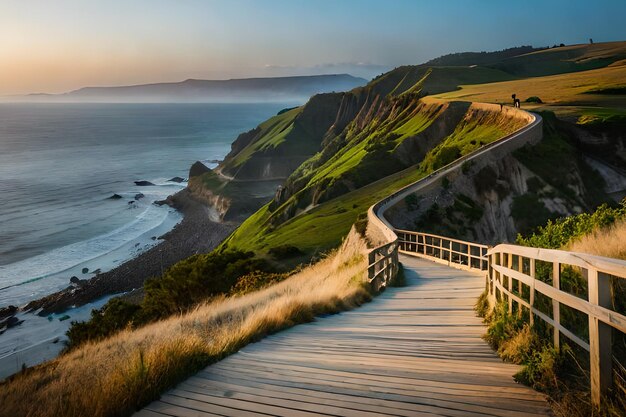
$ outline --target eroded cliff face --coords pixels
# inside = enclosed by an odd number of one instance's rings
[[[306,105],[281,113],[265,122],[256,128],[239,136],[231,147],[231,151],[216,170],[228,177],[243,181],[250,180],[285,179],[304,161],[319,151],[325,134],[334,123],[343,97],[345,93],[330,93],[313,96]]]
[[[400,67],[374,80],[364,87],[359,87],[347,92],[314,95],[304,106],[292,109],[287,109],[251,130],[240,135],[232,144],[231,151],[214,171],[217,176],[202,172],[197,177],[190,174],[190,189],[198,197],[215,206],[223,219],[229,217],[245,217],[260,207],[259,201],[267,201],[276,196],[275,203],[280,205],[304,188],[311,177],[304,171],[315,166],[319,167],[318,161],[327,161],[348,145],[352,145],[350,139],[361,131],[375,129],[379,121],[412,111],[417,105],[422,84],[415,85],[424,79],[427,69],[414,67]],[[284,212],[286,218],[307,207],[359,186],[369,178],[360,178],[334,182],[321,183],[316,189],[304,191],[308,196]],[[396,151],[397,161],[404,166],[410,163],[413,150],[427,145],[408,144]],[[251,203],[243,196],[236,194],[235,189],[250,194],[260,182],[276,185],[272,190],[264,186],[260,188],[267,192],[262,196],[255,195]],[[276,193],[277,186],[289,177],[289,181]],[[314,161],[303,169],[304,161]],[[386,167],[383,173],[394,171]],[[405,94],[410,89],[412,94]]]
[[[621,180],[609,177],[612,168],[601,156],[608,142],[598,142],[584,135],[585,141],[581,143],[581,137],[571,133],[576,130],[548,115],[544,115],[544,138],[540,143],[522,148],[503,156],[488,157],[480,163],[464,165],[460,171],[449,175],[437,187],[408,197],[404,201],[388,210],[385,215],[394,226],[402,229],[424,231],[467,240],[489,244],[504,242],[514,242],[518,233],[526,233],[551,218],[567,216],[591,210],[601,203],[622,198],[626,195],[625,178],[620,175]],[[609,138],[610,145],[620,147],[621,139]]]
[[[339,134],[333,133],[326,138],[324,148],[313,158],[306,161],[290,176],[271,202],[270,208],[274,213],[272,220],[274,224],[279,224],[306,210],[380,179],[420,162],[425,155],[453,131],[469,107],[469,103],[425,103],[414,95],[391,98],[384,98],[377,95],[367,97],[361,109]]]

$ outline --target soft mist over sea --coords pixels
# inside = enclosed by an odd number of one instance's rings
[[[90,271],[119,264],[158,241],[152,239],[164,233],[180,220],[180,215],[168,207],[157,207],[151,202],[164,198],[186,186],[168,180],[176,176],[186,178],[191,164],[197,160],[223,159],[238,133],[250,129],[288,104],[0,104],[0,267],[0,306],[23,303],[67,286],[71,275],[86,279],[94,275]],[[140,180],[150,181],[157,186],[139,187],[133,183]],[[121,195],[123,199],[109,199],[114,194]],[[82,274],[83,267],[89,267],[90,273]],[[146,196],[135,201],[137,193]]]

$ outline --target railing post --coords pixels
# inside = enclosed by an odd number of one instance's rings
[[[589,315],[589,327],[591,394],[592,403],[599,408],[602,396],[612,385],[612,330],[610,326],[600,321],[595,317]],[[607,308],[611,308],[611,298],[610,279],[608,275],[600,273],[594,269],[587,269],[589,303]]]
[[[368,277],[370,282],[374,277],[375,275],[375,265],[373,265],[376,259],[375,251],[373,250],[369,252],[368,257]]]
[[[443,239],[441,237],[437,240],[439,240],[439,256],[437,256],[441,259],[443,259]]]
[[[560,303],[552,298],[553,310],[553,318],[554,322],[553,337],[554,346],[557,351],[560,349],[560,333],[559,329],[560,323]],[[553,283],[553,287],[560,291],[560,264],[557,262],[553,262],[553,270],[552,275]]]
[[[523,273],[523,257],[520,255],[517,256],[518,260],[518,272]],[[518,294],[521,300],[522,299],[523,299],[522,295],[523,285],[522,281],[518,279]],[[522,304],[518,302],[518,317],[522,319],[523,311],[522,312],[523,307]]]
[[[494,261],[495,256],[495,254],[487,255],[487,274],[488,292],[488,296],[490,310],[495,304],[495,291],[494,274],[494,270],[492,266]],[[482,265],[482,259],[481,262]]]
[[[449,252],[448,256],[449,260],[448,261],[450,265],[452,262],[452,242],[450,239],[449,244]]]
[[[508,300],[508,314],[512,314],[513,299],[511,295],[512,291],[512,278],[509,273],[508,277],[507,275],[508,281],[508,290],[510,294],[509,293]],[[512,269],[512,255],[511,253],[507,253],[507,267],[509,270]]]
[[[534,258],[530,258],[530,263],[529,267],[530,269],[530,276],[532,280],[531,282],[530,291],[529,301],[530,307],[529,316],[530,326],[532,327],[534,324],[534,316],[533,312],[535,293],[535,278],[536,274],[535,270],[536,266]]]
[[[467,262],[469,269],[472,269],[472,265],[471,250],[471,245],[469,244],[467,244]]]
[[[394,260],[395,264],[394,267],[395,272],[394,277],[398,274],[399,270],[399,255],[398,248],[396,245],[396,247],[394,250]]]

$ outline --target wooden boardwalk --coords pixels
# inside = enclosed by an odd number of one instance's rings
[[[461,271],[416,258],[403,256],[408,284],[405,288],[391,288],[368,304],[355,310],[320,319],[313,323],[297,326],[250,345],[226,359],[205,369],[168,392],[139,412],[135,416],[248,416],[257,415],[302,416],[326,415],[341,416],[435,416],[518,416],[549,415],[549,408],[543,396],[529,388],[515,383],[512,376],[519,368],[502,362],[481,338],[485,330],[480,318],[475,317],[473,305],[484,287],[484,273]]]

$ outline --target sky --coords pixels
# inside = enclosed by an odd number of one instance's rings
[[[467,51],[487,51],[522,45],[544,46],[562,43],[567,44],[621,40],[626,40],[626,0],[378,0],[53,0],[0,0],[0,95],[40,92],[59,93],[87,86],[126,85],[159,82],[181,81],[189,78],[216,79],[337,73],[346,73],[369,78],[399,65],[418,64],[447,53]]]

